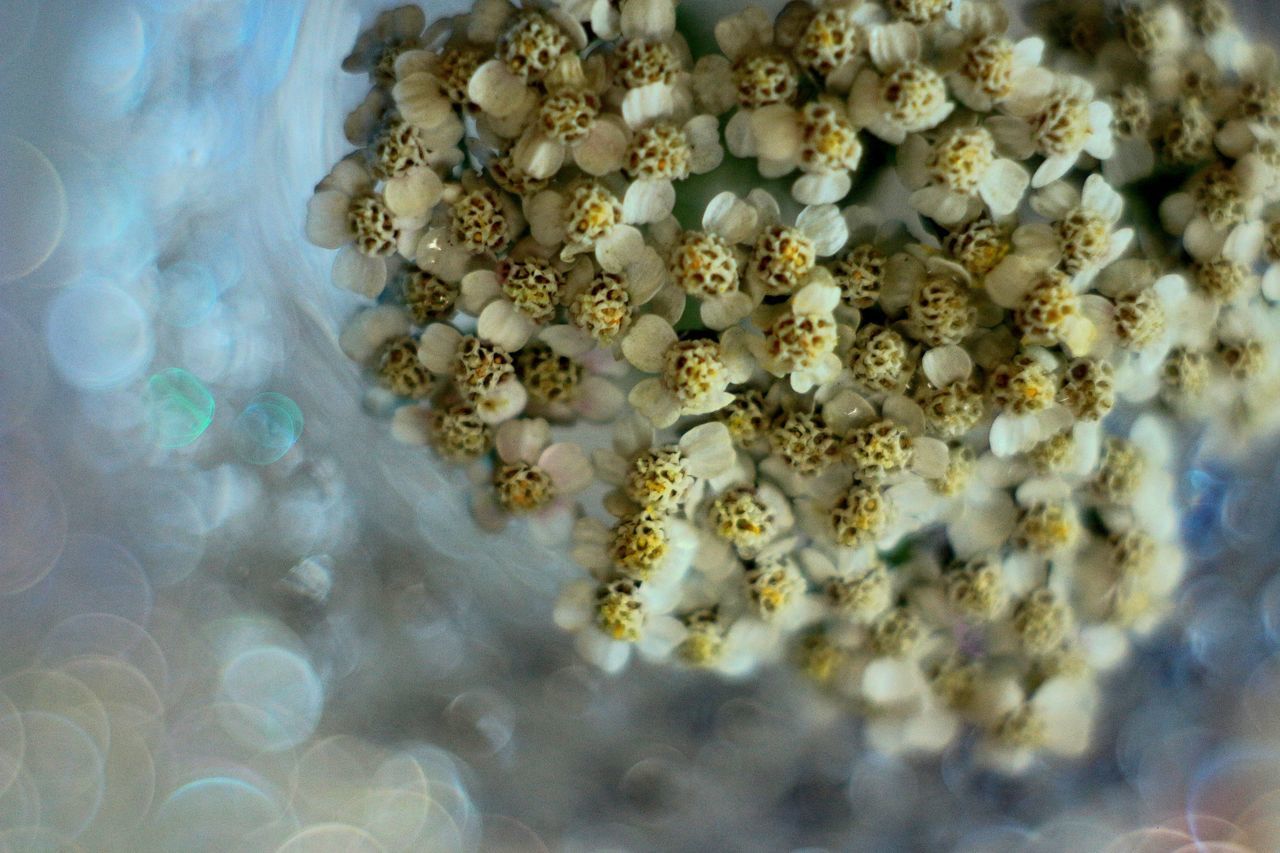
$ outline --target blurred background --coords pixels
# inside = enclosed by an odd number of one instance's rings
[[[391,440],[384,424],[361,411],[362,381],[336,347],[336,333],[357,302],[328,284],[329,254],[304,243],[301,221],[313,185],[346,149],[339,128],[367,84],[338,70],[358,31],[388,4],[361,0],[0,0],[0,851],[796,850],[1139,851],[1280,849],[1280,594],[1275,447],[1231,468],[1189,456],[1179,495],[1195,566],[1173,618],[1112,681],[1095,748],[1082,764],[1043,764],[1017,781],[975,771],[963,742],[937,760],[893,761],[866,751],[856,723],[791,675],[770,672],[748,685],[640,666],[613,680],[580,664],[549,618],[557,587],[574,573],[564,556],[532,547],[517,530],[482,538],[467,516],[462,476]],[[429,15],[455,11],[464,4],[426,1]]]

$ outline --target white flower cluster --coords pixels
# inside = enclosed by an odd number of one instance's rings
[[[788,661],[866,718],[869,740],[882,751],[938,751],[975,726],[984,761],[1016,773],[1038,753],[1078,755],[1087,748],[1102,673],[1168,613],[1184,562],[1173,503],[1173,417],[1211,417],[1222,434],[1256,433],[1276,422],[1280,389],[1271,298],[1280,298],[1280,219],[1267,212],[1280,195],[1280,81],[1270,52],[1247,44],[1216,0],[1119,6],[1060,0],[1040,10],[1082,53],[1045,66],[1045,41],[1010,38],[1000,4],[975,0],[796,0],[774,18],[751,6],[715,25],[716,52],[696,58],[676,26],[676,0],[477,1],[470,13],[431,25],[414,5],[384,13],[344,64],[369,73],[375,88],[345,124],[355,150],[320,183],[308,209],[307,236],[337,253],[334,282],[374,301],[342,332],[343,351],[375,376],[396,435],[471,467],[478,521],[494,529],[521,515],[539,539],[564,540],[591,577],[566,589],[555,616],[590,660],[614,672],[637,650],[648,658],[740,676],[767,662]],[[720,193],[696,213],[677,203],[680,182],[720,168],[726,152],[757,164],[761,187]],[[898,187],[910,213],[900,223],[848,200],[885,178]],[[612,424],[612,449],[589,453],[560,429],[581,420]],[[586,512],[582,497],[595,481],[606,485],[599,512]],[[1119,403],[1135,415],[1103,422]]]

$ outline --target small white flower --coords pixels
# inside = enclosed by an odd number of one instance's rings
[[[433,374],[453,380],[463,394],[476,408],[482,420],[493,425],[514,418],[522,412],[528,399],[526,390],[516,376],[514,361],[510,351],[500,343],[475,336],[465,335],[452,326],[444,323],[434,323],[425,328],[419,339],[419,359]]]
[[[1257,191],[1263,184],[1259,174],[1260,162],[1248,157],[1228,168],[1223,162],[1209,166],[1196,175],[1184,190],[1167,196],[1159,205],[1160,220],[1168,233],[1181,237],[1184,247],[1193,258],[1203,261],[1222,254],[1227,254],[1252,260],[1260,249],[1265,235],[1258,219],[1265,201]]]
[[[975,761],[1006,774],[1017,775],[1028,771],[1039,752],[1062,757],[1079,757],[1089,748],[1093,721],[1099,702],[1096,688],[1091,680],[1078,677],[1059,676],[1042,683],[1029,698],[1013,683],[1002,704],[991,710],[1001,712],[986,730],[975,752]]]
[[[976,112],[990,112],[1007,100],[1020,101],[1046,94],[1053,84],[1053,74],[1040,65],[1044,50],[1044,40],[1034,36],[1014,42],[1006,37],[1007,14],[1002,6],[994,3],[966,1],[951,4],[945,19],[955,30],[954,36],[948,34],[944,39],[951,55],[947,81],[957,100]]]
[[[495,432],[495,447],[498,456],[490,485],[478,488],[473,495],[473,512],[479,524],[487,530],[503,530],[512,515],[530,518],[530,533],[541,543],[551,544],[568,540],[572,525],[576,495],[591,484],[593,474],[589,459],[579,446],[570,442],[552,443],[548,423],[541,419],[521,419],[504,422]]]
[[[1025,169],[1012,159],[999,157],[995,140],[983,125],[962,125],[940,129],[931,140],[920,134],[909,136],[899,150],[897,160],[898,172],[912,193],[910,200],[914,208],[943,225],[952,226],[978,217],[984,203],[995,219],[1007,216],[1017,209],[1030,179]]]
[[[1065,181],[1049,185],[1033,196],[1031,203],[1034,210],[1051,222],[1024,224],[1013,235],[1014,246],[1022,256],[1033,259],[1047,268],[1057,266],[1072,277],[1073,287],[1080,292],[1103,270],[1119,258],[1129,247],[1134,237],[1133,228],[1115,229],[1123,212],[1123,200],[1102,175],[1094,173],[1086,179],[1082,192]]]
[[[655,315],[646,315],[638,320],[622,343],[622,352],[628,362],[641,371],[660,376],[642,380],[632,390],[629,396],[630,404],[659,428],[668,427],[683,415],[708,414],[726,406],[732,399],[727,386],[746,381],[755,368],[741,329],[729,329],[719,338],[681,340],[669,322]]]
[[[624,101],[623,109],[632,133],[621,164],[631,181],[623,199],[624,218],[628,222],[640,224],[657,222],[669,216],[674,208],[676,197],[674,182],[684,180],[692,175],[708,173],[719,166],[723,158],[718,122],[714,116],[698,115],[683,121],[675,115],[674,104],[635,115],[627,110],[628,101]],[[629,99],[664,83],[629,92]]]
[[[835,353],[838,337],[834,311],[840,300],[840,289],[828,281],[815,280],[795,293],[781,312],[770,312],[773,316],[763,336],[750,336],[749,342],[753,354],[764,370],[777,377],[788,377],[793,390],[803,393],[832,381],[841,371],[840,359]]]
[[[800,204],[815,205],[836,203],[847,195],[852,185],[852,174],[861,162],[862,148],[856,128],[847,118],[845,105],[833,98],[820,98],[797,108],[784,104],[773,104],[751,112],[748,120],[732,120],[726,133],[736,156],[756,156],[760,173],[767,178],[785,176],[798,168],[805,173],[792,184],[792,195]]]
[[[617,579],[609,582],[579,581],[567,585],[556,604],[554,618],[558,627],[576,634],[576,648],[585,659],[612,675],[620,672],[629,662],[633,649],[649,660],[665,659],[683,637],[682,627],[676,618],[666,615],[671,603],[650,593],[650,586],[638,581]]]
[[[1058,75],[1051,90],[1047,94],[1031,95],[1023,99],[1006,101],[1004,107],[1011,115],[992,117],[987,123],[1000,145],[1021,160],[1038,153],[1045,158],[1032,177],[1031,187],[1038,188],[1058,180],[1074,167],[1083,153],[1104,161],[1114,152],[1114,140],[1111,127],[1112,107],[1104,100],[1096,99],[1093,86],[1082,78],[1072,75]]]
[[[388,258],[398,251],[406,256],[413,255],[409,245],[416,240],[422,221],[396,216],[381,193],[374,191],[374,178],[356,156],[341,160],[318,185],[308,204],[306,228],[307,238],[318,247],[341,250],[335,258],[332,275],[334,284],[369,298],[376,298],[385,287],[388,277]],[[430,193],[431,187],[424,185],[423,192]]]
[[[849,110],[853,121],[887,142],[899,145],[909,133],[916,133],[936,127],[951,114],[955,106],[948,98],[945,82],[940,74],[921,60],[921,38],[918,30],[909,23],[900,22],[878,26],[871,31],[869,49],[874,69],[864,69],[856,76],[849,98]]]
[[[606,506],[625,507],[628,513],[636,507],[652,507],[663,512],[676,512],[686,505],[698,505],[707,482],[729,473],[737,460],[728,430],[722,423],[714,422],[703,424],[686,431],[674,445],[657,445],[654,429],[643,418],[629,417],[619,421],[614,431],[613,450],[597,450],[592,456],[601,480],[617,488],[606,501]]]

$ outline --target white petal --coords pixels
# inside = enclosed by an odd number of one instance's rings
[[[497,428],[494,435],[494,445],[502,461],[512,464],[522,462],[535,465],[550,440],[550,430],[548,422],[539,418],[523,420],[508,421]]]
[[[965,219],[969,212],[970,200],[968,196],[953,192],[944,187],[935,185],[917,190],[910,195],[910,203],[919,212],[943,225],[954,225]]]
[[[454,373],[458,347],[463,335],[452,326],[444,323],[436,323],[427,327],[421,335],[419,341],[418,356],[423,365],[433,374],[447,376]]]
[[[1072,169],[1078,158],[1078,154],[1070,154],[1066,155],[1059,155],[1046,158],[1037,170],[1031,181],[1031,187],[1040,188],[1059,179]]]
[[[629,225],[621,225],[613,228],[611,232],[597,242],[595,249],[596,260],[605,271],[617,273],[623,272],[643,254],[646,247],[641,233],[635,228]]]
[[[388,275],[387,262],[384,258],[367,256],[349,246],[342,249],[335,258],[332,269],[332,281],[340,287],[369,298],[376,298],[384,290]]]
[[[905,21],[881,26],[872,31],[868,47],[871,58],[879,70],[884,71],[891,70],[919,57],[921,49],[919,34],[914,26]]]
[[[1010,255],[986,276],[984,286],[993,302],[1002,307],[1011,309],[1019,306],[1023,298],[1037,279],[1037,269],[1027,261],[1016,255]]]
[[[409,318],[402,309],[396,306],[385,305],[366,309],[357,314],[344,328],[339,338],[339,346],[348,357],[358,364],[367,365],[382,346],[394,338],[408,334],[410,330]]]
[[[802,129],[796,118],[794,109],[785,104],[773,104],[752,111],[750,118],[751,132],[754,139],[757,155],[761,158],[784,161],[794,163],[799,153],[802,143]]]
[[[573,151],[574,162],[586,173],[595,176],[603,176],[618,171],[623,163],[627,146],[626,134],[611,121],[599,120],[594,123],[588,135]]]
[[[791,188],[792,197],[799,203],[807,205],[820,205],[833,204],[844,198],[849,192],[852,186],[852,176],[847,172],[821,174],[805,174],[796,179]]]
[[[464,276],[461,282],[459,301],[459,306],[465,313],[477,316],[492,302],[500,296],[502,291],[496,273],[492,270],[485,269],[471,272]]]
[[[537,465],[549,474],[559,494],[573,494],[581,491],[591,484],[593,476],[591,463],[582,448],[570,441],[550,445],[538,458]]]
[[[1012,160],[998,159],[984,176],[981,185],[982,196],[990,208],[993,215],[1002,218],[1016,210],[1029,182],[1029,176],[1022,166]]]
[[[949,451],[945,442],[932,438],[918,436],[913,439],[912,448],[912,470],[922,477],[930,479],[939,479],[945,475],[949,466]]]
[[[564,199],[558,192],[546,190],[532,197],[525,205],[524,216],[530,227],[530,232],[536,241],[545,246],[556,246],[564,240]]]
[[[422,167],[414,170],[407,174],[388,180],[383,188],[384,198],[389,209],[397,216],[407,218],[416,218],[425,217],[434,207],[443,193],[443,183],[433,169]]]
[[[848,240],[848,226],[836,205],[827,204],[807,207],[797,217],[796,226],[814,242],[815,250],[819,256],[831,256],[840,250]]]
[[[715,169],[723,162],[724,150],[720,142],[719,123],[715,117],[708,115],[698,115],[686,122],[684,130],[687,139],[693,150],[691,169],[696,174],[704,174]]]
[[[503,61],[495,59],[484,63],[473,74],[468,84],[468,97],[485,112],[500,118],[514,113],[527,106],[528,91],[524,81],[510,70]]]
[[[726,426],[718,422],[710,422],[690,429],[681,437],[679,445],[685,457],[690,473],[697,477],[705,478],[714,477],[728,470],[735,462],[735,451],[731,437]]]
[[[351,200],[347,194],[338,190],[321,190],[311,197],[307,204],[306,235],[308,240],[315,245],[327,249],[338,249],[350,243],[354,236],[350,228],[348,216]]]
[[[642,381],[633,387],[628,396],[628,402],[639,413],[648,419],[656,428],[665,428],[674,423],[680,415],[679,403],[673,395],[664,388],[660,380],[655,378]]]
[[[675,93],[669,84],[658,82],[627,91],[622,103],[622,115],[628,126],[634,128],[640,128],[666,117],[670,116],[675,106]]]
[[[739,109],[730,119],[725,128],[725,143],[730,153],[739,158],[752,158],[756,156],[756,140],[751,121],[751,111],[746,109]]]
[[[972,374],[973,365],[972,360],[967,350],[959,346],[951,345],[931,349],[922,357],[922,367],[928,381],[937,389],[968,378]]]
[[[659,221],[671,215],[675,205],[676,193],[673,184],[667,180],[636,180],[628,188],[623,200],[623,216],[625,222],[633,224],[645,224]]]
[[[653,315],[645,315],[640,318],[622,342],[622,352],[627,361],[640,370],[649,373],[657,373],[662,370],[667,350],[677,342],[678,338],[670,323]]]
[[[537,328],[537,324],[521,312],[507,299],[500,299],[493,302],[482,311],[478,319],[477,332],[479,336],[513,353],[518,351],[526,344]]]
[[[724,191],[715,196],[707,206],[702,219],[702,226],[705,230],[719,235],[732,243],[748,243],[754,236],[758,226],[758,210],[730,191]]]
[[[620,11],[620,26],[623,37],[629,39],[645,39],[653,41],[664,41],[672,35],[676,25],[674,0],[623,0]]]
[[[537,179],[545,179],[554,176],[560,169],[564,162],[565,154],[564,145],[537,129],[524,133],[511,152],[515,165],[531,177]]]
[[[794,314],[803,314],[830,315],[840,301],[840,290],[837,285],[814,282],[803,287],[793,296],[791,306]]]
[[[700,316],[707,328],[718,331],[729,328],[749,316],[754,306],[753,301],[749,295],[740,291],[733,292],[705,300],[701,303]]]

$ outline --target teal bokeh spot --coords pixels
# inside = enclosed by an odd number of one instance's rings
[[[144,397],[148,420],[155,443],[163,447],[177,448],[189,445],[198,439],[212,422],[215,406],[214,398],[197,378],[181,368],[169,368],[149,377]]]
[[[273,392],[265,392],[254,397],[233,423],[233,441],[237,453],[243,461],[257,465],[268,465],[282,458],[296,442],[303,431],[304,420],[301,410],[294,401],[284,395]]]

